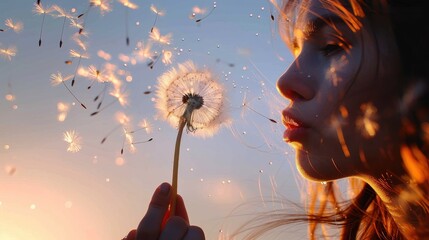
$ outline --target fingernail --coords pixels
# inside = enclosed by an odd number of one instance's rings
[[[159,188],[160,188],[160,193],[164,195],[168,195],[168,194],[170,190],[170,185],[167,183],[162,183]]]

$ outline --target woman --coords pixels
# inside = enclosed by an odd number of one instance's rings
[[[311,239],[324,235],[317,227],[329,224],[342,228],[337,238],[346,239],[426,239],[429,233],[429,162],[427,158],[429,153],[429,93],[428,89],[429,73],[429,29],[423,13],[428,5],[425,0],[291,0],[283,4],[280,19],[280,31],[296,59],[280,78],[277,85],[279,92],[291,102],[283,112],[283,121],[286,127],[283,139],[296,149],[296,164],[302,175],[316,182],[329,182],[325,185],[319,184],[310,190],[313,198],[306,214],[300,215],[285,213],[281,219],[265,223],[256,229],[251,222],[242,230],[251,229],[246,238],[253,239],[282,223],[309,222]],[[182,199],[179,197],[178,216],[170,218],[164,226],[163,220],[168,208],[169,197],[168,193],[169,185],[164,183],[156,190],[146,214],[136,231],[131,231],[127,239],[178,239],[197,240],[204,239],[204,232],[198,227],[190,226]],[[362,183],[350,200],[340,201],[334,186],[336,179],[349,178]]]

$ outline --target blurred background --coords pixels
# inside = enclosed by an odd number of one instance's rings
[[[202,139],[184,133],[181,149],[179,177],[179,192],[185,199],[192,224],[201,226],[205,230],[207,239],[226,239],[241,224],[259,212],[265,212],[277,209],[287,210],[288,201],[300,202],[301,177],[295,171],[293,150],[282,141],[283,128],[280,112],[289,103],[278,95],[275,86],[277,78],[286,70],[293,59],[277,33],[277,11],[269,1],[245,0],[195,1],[123,1],[51,0],[32,1],[26,0],[1,0],[0,5],[0,240],[35,239],[92,239],[115,240],[123,238],[129,231],[137,226],[146,209],[153,192],[163,181],[171,182],[173,152],[177,130],[159,117],[155,106],[155,93],[158,77],[178,64],[190,60],[201,68],[210,69],[227,90],[227,109],[232,121],[232,125],[222,128],[214,137]],[[287,228],[265,239],[275,239],[280,236],[294,239],[306,237],[305,228]]]

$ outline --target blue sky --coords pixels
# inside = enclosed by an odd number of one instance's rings
[[[277,15],[268,1],[229,0],[215,1],[176,1],[136,2],[138,9],[127,9],[117,1],[110,1],[111,11],[101,14],[97,7],[91,7],[84,20],[85,30],[89,35],[84,39],[89,59],[71,58],[70,50],[83,51],[71,38],[78,30],[70,26],[68,18],[64,29],[63,46],[59,47],[63,18],[45,15],[41,46],[37,46],[43,17],[32,12],[35,1],[19,0],[1,0],[0,5],[0,40],[0,49],[16,48],[16,55],[10,59],[0,58],[0,166],[4,169],[0,173],[0,238],[10,240],[21,239],[30,236],[34,239],[64,239],[119,239],[138,224],[153,191],[162,182],[171,180],[172,159],[176,130],[158,117],[153,98],[158,76],[180,63],[191,60],[199,67],[211,69],[228,91],[228,110],[233,122],[231,126],[223,129],[212,138],[203,139],[187,134],[183,136],[179,178],[179,192],[185,198],[192,224],[200,225],[206,232],[208,239],[221,239],[234,229],[239,221],[230,215],[248,213],[256,204],[262,211],[285,207],[268,203],[276,198],[299,201],[301,179],[294,168],[293,150],[282,142],[283,128],[279,113],[288,103],[276,93],[275,82],[291,62],[291,57],[277,33],[277,26],[270,16]],[[124,91],[128,94],[128,104],[123,106],[107,93],[101,106],[109,106],[95,116],[90,116],[99,103],[92,100],[103,90],[104,84],[96,82],[88,89],[92,82],[78,73],[73,87],[66,83],[77,98],[88,107],[84,110],[63,85],[53,86],[50,79],[52,74],[74,75],[78,68],[86,69],[91,65],[103,71],[107,63],[115,67]],[[159,59],[151,70],[147,60],[134,63],[125,61],[123,55],[131,58],[139,41],[147,45],[150,41],[150,30],[157,16],[150,10],[151,4],[165,13],[155,21],[161,35],[171,34],[170,45],[152,42],[152,55],[158,55],[164,51],[172,51],[172,64],[165,64]],[[138,131],[132,135],[136,142],[154,138],[150,143],[135,144],[136,152],[130,152],[125,143],[124,154],[120,153],[124,140],[123,131],[115,116],[121,113],[130,118],[127,129],[137,129],[143,119],[151,124],[151,132]],[[57,5],[76,16],[88,9],[89,1],[42,1],[43,6]],[[67,151],[68,145],[63,139],[65,131],[73,131],[79,135],[81,148],[78,152]],[[23,23],[23,30],[17,33],[3,24],[8,19]],[[58,121],[58,103],[68,106],[67,115],[63,121]],[[207,12],[190,18],[196,6]],[[109,61],[100,57],[100,51],[110,55]],[[126,26],[128,26],[130,45],[126,45]],[[297,234],[285,233],[289,236],[303,236],[303,231]],[[261,115],[277,120],[277,124],[271,122]],[[208,16],[198,24],[195,19]],[[238,206],[244,206],[238,212],[232,211]],[[64,64],[68,60],[72,60],[72,64]],[[215,9],[207,16],[215,4]],[[106,142],[100,143],[107,136]]]

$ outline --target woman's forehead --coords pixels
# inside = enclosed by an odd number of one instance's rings
[[[301,21],[299,22],[305,22],[311,20],[309,19],[320,18],[321,16],[334,15],[338,15],[333,11],[331,11],[340,5],[337,4],[345,4],[340,1],[339,0],[336,4],[334,0],[330,3],[323,3],[319,0],[310,0],[306,1],[301,1],[302,4],[300,4],[296,7],[302,8],[296,12],[300,15],[296,17]]]
[[[364,14],[360,13],[358,14],[354,13],[352,9],[349,9],[350,3],[347,1],[330,1],[327,4],[326,1],[316,0],[304,0],[300,1],[296,1],[292,8],[286,9],[287,19],[293,19],[293,21],[287,24],[292,24],[293,31],[299,30],[303,31],[307,31],[309,27],[312,28],[312,23],[317,22],[316,20],[320,20],[331,23],[336,22],[341,22],[347,24],[352,31],[356,31],[360,29],[362,25],[361,21]]]

